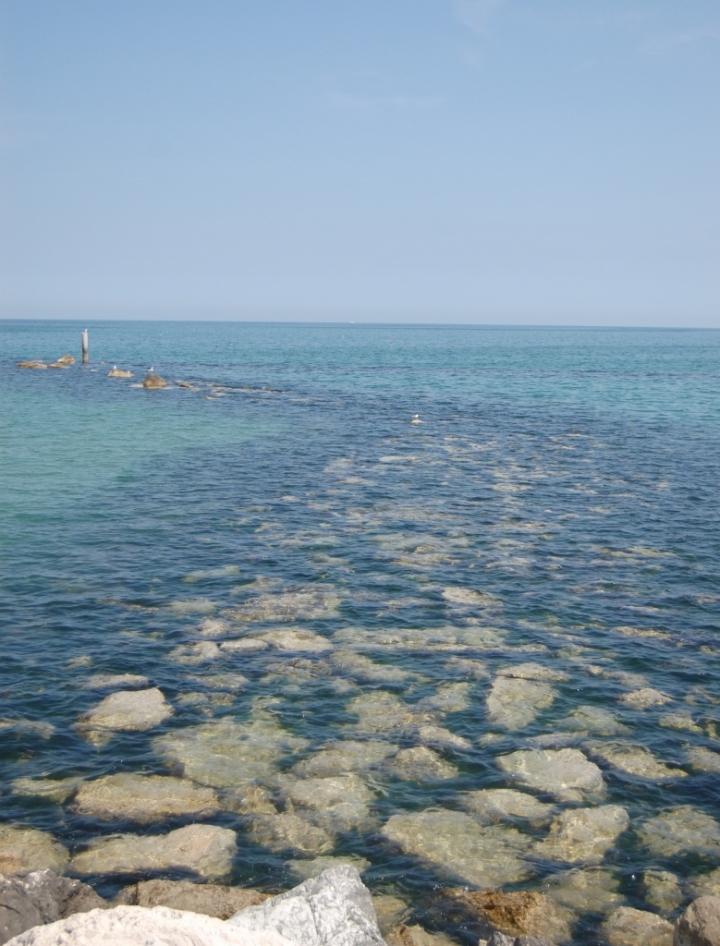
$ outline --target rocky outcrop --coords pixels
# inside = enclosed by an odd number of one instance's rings
[[[153,372],[149,372],[143,382],[142,387],[148,389],[158,389],[167,387],[167,382],[161,377]]]
[[[119,906],[109,910],[94,910],[43,926],[36,927],[11,939],[8,946],[147,946],[152,943],[156,946],[293,946],[275,931],[249,932],[243,929],[235,928],[216,918],[160,907],[150,910],[134,906]]]
[[[116,378],[127,379],[133,377],[133,373],[127,370],[119,369],[115,367],[108,373],[107,377],[112,378]]]
[[[210,916],[225,920],[244,908],[258,905],[268,899],[269,895],[251,888],[232,887],[213,884],[201,884],[188,881],[177,881],[158,879],[140,882],[124,889],[116,900],[117,903],[148,908],[159,906]]]
[[[71,915],[107,906],[106,902],[89,886],[79,881],[62,877],[50,870],[42,870],[8,877],[0,875],[0,946],[13,937],[33,927],[53,922]]]
[[[18,368],[31,369],[37,369],[42,370],[47,369],[48,366],[42,362],[38,361],[31,360],[27,360],[16,363]]]
[[[276,931],[297,946],[384,946],[369,892],[364,886],[357,871],[345,865],[333,868],[289,891],[274,898],[259,906],[243,910],[227,921],[229,926],[247,931],[260,932]]]
[[[704,896],[697,899],[689,906],[676,923],[673,942],[673,946],[720,946],[720,898]]]

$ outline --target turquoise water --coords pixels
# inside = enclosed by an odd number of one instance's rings
[[[455,774],[434,782],[403,778],[381,766],[361,775],[373,794],[366,823],[332,834],[330,854],[363,856],[370,888],[403,897],[426,925],[443,926],[426,905],[436,885],[467,880],[444,865],[390,843],[382,828],[393,814],[440,808],[462,811],[468,791],[518,786],[498,767],[497,757],[541,745],[578,748],[599,765],[607,788],[603,803],[624,806],[631,823],[601,857],[624,903],[657,912],[643,884],[644,870],[672,871],[686,900],[695,879],[720,867],[720,841],[658,854],[636,829],[661,813],[688,805],[720,822],[720,644],[718,634],[720,540],[717,486],[720,464],[720,332],[704,331],[520,329],[171,323],[102,323],[90,327],[92,364],[61,371],[20,371],[14,364],[25,357],[51,360],[80,347],[78,322],[0,322],[2,597],[0,685],[0,782],[3,822],[42,828],[75,852],[112,830],[159,834],[185,823],[181,817],[149,824],[93,819],[46,798],[17,793],[12,784],[22,778],[95,778],[116,772],[182,774],[182,766],[160,750],[163,735],[228,717],[244,725],[265,718],[307,743],[278,759],[260,782],[281,812],[291,768],[333,740],[378,740],[403,749],[417,745],[419,715],[466,741],[432,748]],[[86,688],[93,674],[142,674],[162,691],[175,713],[157,727],[95,743],[75,724],[108,693]],[[232,880],[276,890],[297,883],[286,863],[304,852],[261,843],[246,810],[208,819],[239,833]],[[551,671],[550,694],[522,722],[489,713],[486,701],[499,674],[526,663]],[[313,631],[334,649],[230,652],[191,665],[180,648],[193,642],[235,640],[289,628]],[[682,770],[672,778],[629,771],[603,757],[602,743],[649,750],[655,763]],[[545,891],[549,879],[589,863],[552,862],[529,852],[529,876],[504,886]],[[567,728],[579,706],[605,709],[618,725],[615,733]],[[389,693],[399,722],[371,723],[359,713],[363,697]],[[279,595],[311,592],[326,602],[314,615]],[[159,392],[138,387],[149,365],[173,384]],[[521,821],[513,826],[538,845],[549,828]],[[643,707],[631,695],[647,687],[663,700]],[[136,373],[131,381],[106,378],[114,363]],[[99,888],[110,893],[127,879],[99,877]],[[225,620],[226,630],[210,638],[207,619]],[[242,674],[244,683],[218,683],[217,675]],[[597,910],[579,912],[580,922],[597,923]],[[529,790],[544,801],[558,801],[540,789]]]

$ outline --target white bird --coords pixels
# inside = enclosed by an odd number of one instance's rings
[[[154,373],[154,368],[152,365],[149,369],[149,373]]]

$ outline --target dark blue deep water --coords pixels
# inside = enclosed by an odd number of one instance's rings
[[[164,834],[195,819],[96,818],[32,790],[33,780],[76,778],[88,781],[117,772],[184,776],[238,799],[255,783],[276,809],[318,824],[317,815],[287,801],[294,766],[338,740],[387,742],[392,752],[425,744],[447,768],[444,778],[405,777],[388,762],[355,771],[371,795],[366,820],[332,831],[322,851],[266,839],[240,801],[204,820],[238,832],[231,881],[276,890],[298,882],[288,861],[324,855],[363,857],[369,887],[404,899],[421,923],[444,927],[428,905],[437,885],[475,884],[453,862],[390,839],[382,827],[397,813],[466,809],[466,793],[511,786],[557,806],[553,813],[599,804],[622,806],[630,822],[597,858],[563,861],[525,851],[526,873],[504,887],[543,891],[567,871],[603,872],[622,903],[671,916],[720,864],[720,437],[720,332],[103,322],[90,327],[91,364],[60,370],[19,370],[16,361],[79,353],[79,323],[0,322],[1,455],[0,814],[3,823],[48,831],[74,855],[107,833]],[[274,755],[265,769],[235,783],[167,750],[175,733],[227,720],[242,730],[265,720]],[[572,800],[513,780],[496,762],[517,750],[576,748],[601,768],[604,794]],[[111,692],[97,675],[140,674],[161,690],[173,713],[153,728],[92,735],[77,722]],[[678,904],[662,908],[648,895],[648,870],[674,874]],[[504,708],[492,710],[492,687],[517,668],[530,685]],[[670,846],[649,843],[642,826],[667,812],[674,817]],[[511,826],[539,846],[548,835],[548,825],[518,819]],[[165,390],[145,391],[140,385],[150,365],[170,383]],[[128,876],[91,877],[105,894],[118,889]],[[702,840],[682,833],[699,812],[707,818]],[[248,638],[265,642],[243,652],[219,645]],[[135,372],[129,381],[106,377],[114,364]],[[592,927],[601,914],[591,904],[577,915]],[[423,722],[447,733],[445,738],[422,736]],[[389,709],[368,717],[374,693]]]

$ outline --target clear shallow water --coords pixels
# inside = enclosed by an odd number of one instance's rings
[[[720,332],[691,332],[152,323],[104,323],[91,328],[92,365],[61,371],[19,371],[14,363],[23,358],[53,358],[78,347],[78,323],[1,323],[2,623],[0,766],[3,821],[49,830],[73,851],[114,830],[159,834],[182,823],[102,822],[75,814],[72,807],[13,793],[15,779],[181,771],[159,749],[162,735],[227,717],[244,724],[268,717],[307,744],[279,759],[264,784],[282,812],[289,770],[333,739],[378,739],[400,747],[417,746],[420,715],[467,741],[462,748],[434,747],[458,773],[434,783],[400,779],[381,766],[361,776],[373,791],[372,823],[333,836],[333,853],[366,857],[369,886],[406,898],[424,921],[429,892],[453,872],[396,848],[381,831],[393,813],[439,808],[461,810],[470,790],[517,786],[498,768],[497,757],[542,744],[580,748],[602,768],[609,803],[624,806],[632,823],[602,859],[629,904],[648,910],[642,871],[668,869],[682,881],[720,867],[720,846],[659,855],[634,830],[662,812],[688,804],[720,821],[719,774],[691,764],[693,748],[720,753],[718,473],[720,469]],[[174,716],[148,732],[124,732],[97,747],[73,727],[106,693],[84,688],[93,673],[144,673],[173,706]],[[486,700],[499,674],[529,662],[564,678],[548,682],[551,703],[536,707],[522,726],[488,714]],[[239,831],[234,881],[278,889],[296,882],[285,864],[293,854],[260,844],[245,813],[225,812],[210,821]],[[218,643],[288,627],[316,631],[332,645],[333,651],[237,653],[190,665],[175,648],[209,639]],[[632,774],[603,759],[600,743],[644,748],[688,775],[665,779]],[[388,693],[409,717],[396,725],[367,724],[356,702],[376,691]],[[626,729],[613,735],[567,728],[579,706],[601,707]],[[320,617],[274,606],[278,595],[313,591],[329,597]],[[539,890],[568,865],[528,856],[533,870],[516,887]],[[166,379],[190,381],[194,387],[147,391],[135,386],[151,363]],[[668,701],[641,709],[625,698],[645,686],[661,692]],[[395,681],[352,661],[357,654],[408,675]],[[212,639],[197,630],[208,616],[228,621],[227,631]],[[520,821],[513,826],[539,844],[549,829]],[[242,673],[243,686],[218,690],[218,673]],[[136,371],[131,383],[105,377],[113,363]],[[261,610],[248,622],[225,613],[254,607]],[[20,720],[52,724],[52,731],[35,731]],[[456,705],[438,710],[437,693]]]

